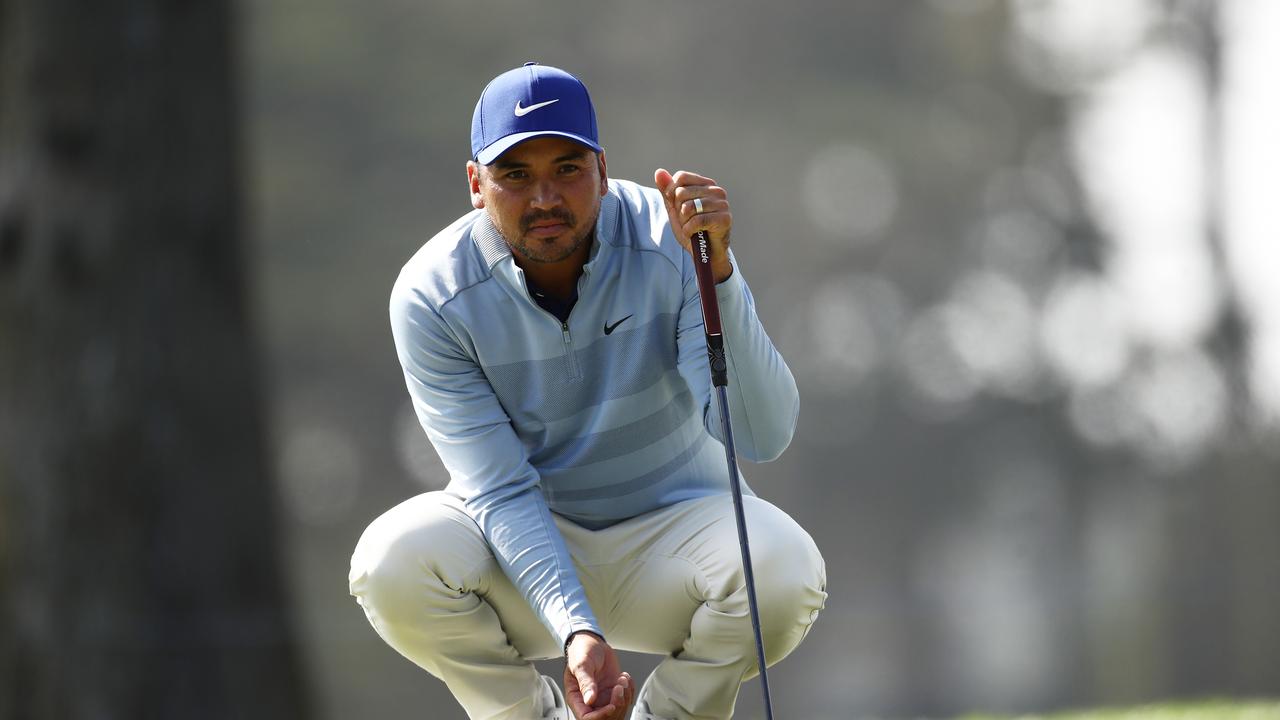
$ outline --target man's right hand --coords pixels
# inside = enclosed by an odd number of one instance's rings
[[[626,720],[631,705],[635,698],[634,682],[629,674],[621,671],[618,658],[614,650],[601,638],[590,632],[579,632],[573,636],[567,648],[564,685],[567,701],[577,720]]]

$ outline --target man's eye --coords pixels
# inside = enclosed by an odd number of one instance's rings
[[[527,178],[527,173],[522,170],[515,170],[506,174],[506,178],[510,180],[521,180]]]
[[[567,164],[560,167],[560,174],[572,174],[578,172],[580,169],[580,167],[576,165]]]

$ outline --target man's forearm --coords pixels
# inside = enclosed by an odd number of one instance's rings
[[[755,312],[750,293],[738,268],[731,277],[716,287],[721,316],[729,375],[730,404],[736,444],[740,453],[749,460],[760,462],[775,459],[789,444],[798,419],[799,395],[793,375],[765,332]]]
[[[509,497],[487,503],[485,497],[467,501],[468,511],[476,520],[489,543],[500,566],[552,634],[563,646],[574,631],[585,630],[604,636],[591,609],[567,548],[539,489],[534,487]]]

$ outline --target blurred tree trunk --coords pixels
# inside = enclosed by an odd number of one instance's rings
[[[0,718],[305,718],[285,603],[274,521],[275,494],[268,477],[239,237],[237,114],[232,3],[165,0],[0,0]]]

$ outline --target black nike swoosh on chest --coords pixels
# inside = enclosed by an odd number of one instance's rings
[[[611,324],[607,323],[605,324],[603,329],[605,335],[609,335],[620,325],[634,315],[628,315],[623,318]]]

